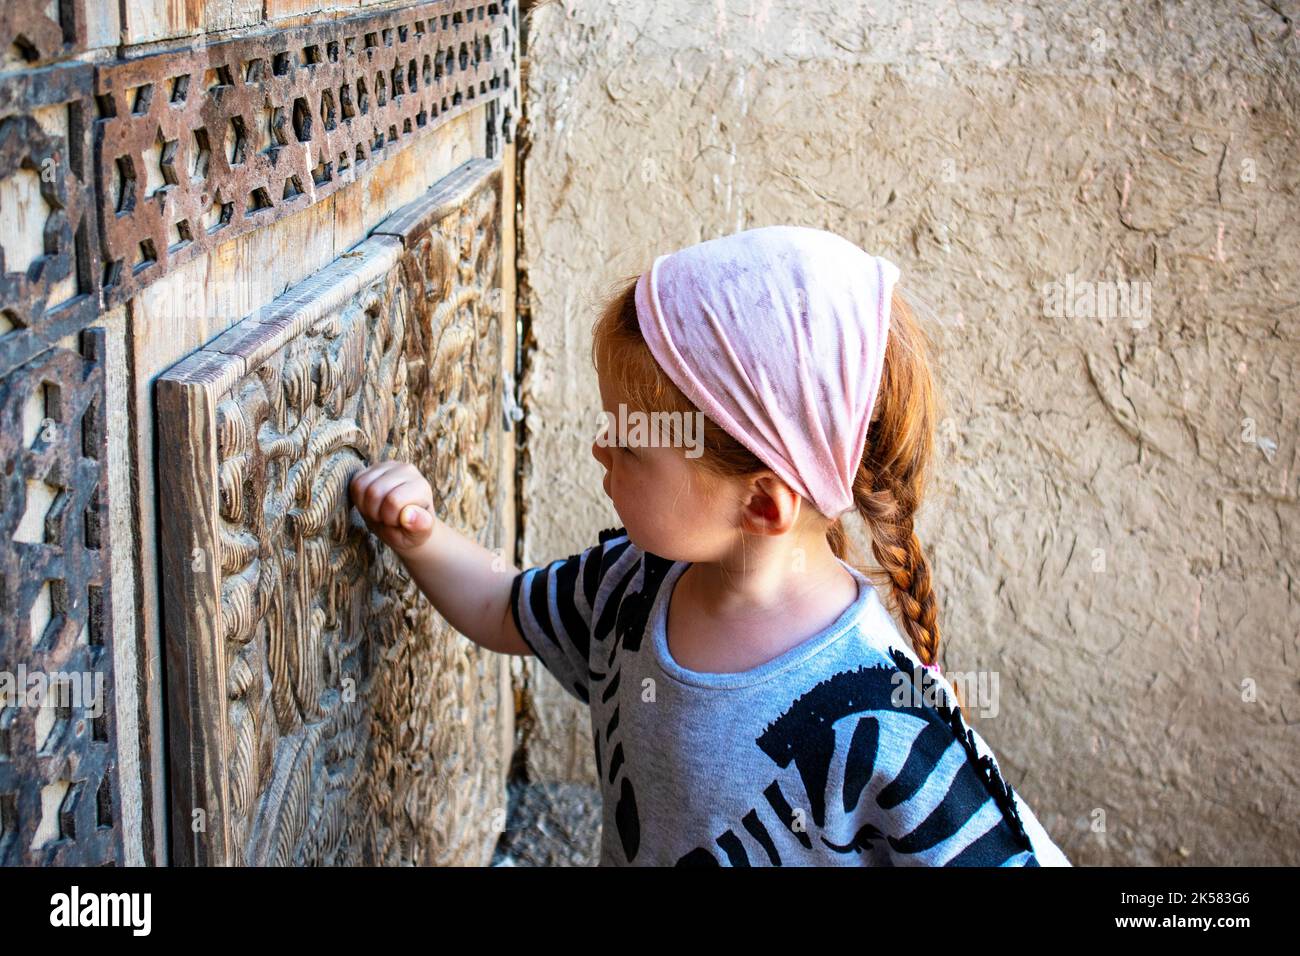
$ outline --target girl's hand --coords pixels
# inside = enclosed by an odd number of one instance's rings
[[[481,646],[495,652],[522,655],[533,653],[514,625],[510,599],[517,570],[496,551],[492,551],[434,516],[432,488],[416,468],[404,462],[387,461],[362,469],[349,480],[349,496],[373,533],[393,549],[416,585],[451,626]]]
[[[351,478],[349,486],[352,501],[372,531],[389,546],[400,553],[414,551],[426,542],[434,529],[433,503],[431,486],[413,465],[389,460],[363,469]]]

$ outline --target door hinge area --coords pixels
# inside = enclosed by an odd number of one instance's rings
[[[503,427],[504,431],[513,431],[514,423],[523,419],[524,411],[516,399],[514,376],[508,370],[504,375],[502,401]]]

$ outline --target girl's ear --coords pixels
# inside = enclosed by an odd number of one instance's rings
[[[748,482],[742,505],[742,519],[745,531],[755,534],[766,534],[773,535],[786,533],[792,528],[798,516],[801,498],[772,473],[764,473]]]

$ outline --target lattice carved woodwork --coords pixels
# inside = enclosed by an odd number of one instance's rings
[[[96,140],[106,304],[113,305],[198,252],[248,232],[321,200],[433,129],[468,110],[489,102],[489,145],[495,144],[498,125],[509,142],[515,12],[512,0],[500,3],[439,0],[342,19],[233,39],[194,50],[164,52],[102,67],[96,72],[98,119]]]
[[[491,548],[499,543],[498,491],[501,467],[500,160],[468,161],[360,247],[165,373],[158,386],[162,485],[169,704],[173,727],[173,856],[180,862],[236,864],[478,864],[498,829],[505,754],[498,732],[498,661],[447,626],[390,551],[369,533],[347,499],[347,482],[362,464],[397,457],[416,463],[430,479],[439,516]]]
[[[0,55],[10,54],[14,62],[33,68],[45,63],[74,55],[85,50],[87,43],[87,33],[85,0],[5,0],[0,6]]]
[[[81,332],[80,351],[56,346],[0,378],[0,448],[5,465],[0,477],[0,790],[0,865],[114,865],[123,861],[116,762],[105,424],[104,330],[90,329]]]
[[[13,369],[60,340],[90,324],[98,313],[95,202],[89,170],[93,75],[90,65],[71,64],[6,75],[0,82],[0,376]]]

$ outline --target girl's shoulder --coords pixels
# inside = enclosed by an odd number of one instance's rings
[[[917,667],[921,666],[910,643],[900,629],[883,596],[873,581],[859,569],[845,562],[845,566],[859,583],[862,596],[857,603],[858,609],[855,625],[860,644],[875,661],[893,662],[898,652],[914,660]]]

